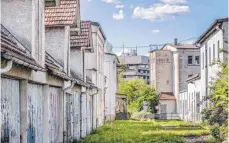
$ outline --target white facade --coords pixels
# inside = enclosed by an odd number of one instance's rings
[[[104,73],[106,77],[105,94],[105,114],[106,120],[114,120],[115,118],[115,107],[117,88],[117,68],[118,60],[116,55],[111,53],[105,53],[104,69]]]
[[[172,67],[172,71],[173,89],[173,93],[177,100],[179,97],[180,91],[187,89],[187,86],[186,79],[200,72],[200,53],[198,48],[193,45],[185,45],[179,44],[177,45],[168,45],[164,46],[162,50],[168,50],[172,51],[173,56],[172,57],[172,61],[173,65]],[[179,106],[179,102],[176,102],[176,105],[177,113],[180,113]]]

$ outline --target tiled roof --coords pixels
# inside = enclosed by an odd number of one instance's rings
[[[45,69],[40,66],[31,56],[30,52],[25,48],[24,49],[18,45],[18,43],[11,33],[2,25],[1,26],[1,47],[0,52],[1,50],[1,56],[7,59],[11,59],[14,62],[20,65],[27,66],[32,69],[37,70],[45,71]],[[18,62],[21,61],[23,62]],[[28,64],[23,64],[26,63]]]
[[[172,94],[174,93],[166,92],[162,92],[160,95],[160,100],[176,100],[176,97]]]
[[[61,0],[60,4],[59,6],[45,7],[45,25],[47,26],[51,26],[68,25],[74,25],[76,23],[77,15],[77,8],[79,8],[78,0]]]
[[[91,45],[91,38],[92,34],[91,29],[91,22],[89,21],[81,21],[81,32],[79,33],[74,32],[74,34],[72,31],[70,40],[71,42],[71,47],[90,47]]]

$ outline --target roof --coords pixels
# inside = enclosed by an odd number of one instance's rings
[[[196,80],[200,79],[201,75],[200,77],[200,73],[199,73],[197,74],[196,74],[190,77],[185,81],[190,82],[192,82]]]
[[[98,27],[101,32],[104,39],[106,40],[106,37],[104,32],[100,24],[101,23],[96,22],[92,22],[92,25],[94,25]]]
[[[79,33],[75,32],[71,32],[70,43],[71,43],[71,47],[88,47],[92,46],[92,37],[91,22],[89,21],[81,21],[81,32]]]
[[[205,40],[207,37],[212,31],[215,26],[219,23],[225,22],[228,21],[228,18],[223,18],[219,19],[216,19],[204,33],[197,39],[195,43],[197,44],[202,42],[201,41]]]
[[[177,49],[197,49],[199,48],[195,45],[191,44],[184,44],[178,43],[177,45],[173,44],[167,44],[162,47],[162,50],[168,45],[173,47]]]
[[[0,52],[1,50],[1,56],[7,60],[11,60],[15,63],[25,66],[34,70],[45,71],[45,69],[39,65],[31,55],[30,51],[26,49],[26,48],[22,46],[24,45],[20,45],[17,39],[1,24],[1,47]]]
[[[75,80],[77,84],[87,87],[91,87],[90,86],[89,84],[84,82],[83,77],[82,79],[83,76],[78,73],[75,72],[71,70],[70,72],[71,76],[74,80],[74,82]]]
[[[162,92],[160,95],[160,100],[176,100],[176,97],[172,94],[174,93],[168,92]]]
[[[45,7],[45,26],[53,26],[70,25],[76,25],[79,8],[79,1],[77,0],[61,0],[60,3],[61,4],[57,6]]]

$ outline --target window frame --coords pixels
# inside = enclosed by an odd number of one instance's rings
[[[190,56],[189,54],[188,59],[188,65],[193,65],[193,56]],[[189,58],[191,57],[191,63],[189,63],[190,58],[189,60]]]

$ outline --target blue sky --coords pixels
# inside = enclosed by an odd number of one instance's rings
[[[123,49],[117,48],[124,44],[128,47],[147,45],[154,44],[162,44],[172,42],[174,38],[178,38],[178,41],[200,36],[209,26],[215,19],[227,17],[228,11],[228,5],[227,0],[81,0],[81,20],[87,20],[96,21],[100,23],[109,41],[114,47],[113,52],[118,53]],[[139,48],[138,50],[139,54],[146,55],[150,48]]]

